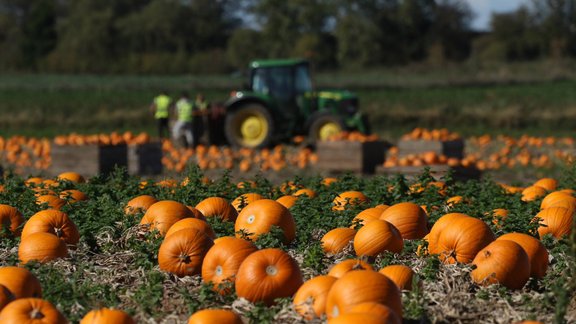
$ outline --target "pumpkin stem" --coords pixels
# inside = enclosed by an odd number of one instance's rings
[[[33,319],[41,319],[45,317],[45,316],[41,311],[40,309],[34,308],[30,313],[30,318]]]
[[[266,267],[266,273],[271,276],[273,276],[277,274],[278,272],[277,268],[275,266],[271,265],[270,265]]]
[[[190,256],[184,253],[183,253],[178,257],[180,261],[180,262],[185,263],[190,263],[191,261],[191,260]]]
[[[61,228],[54,228],[55,235],[60,238],[63,236],[63,232]]]

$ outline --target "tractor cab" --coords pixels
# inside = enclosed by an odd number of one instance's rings
[[[329,90],[315,91],[312,86],[309,63],[305,60],[297,59],[287,59],[285,60],[258,60],[250,63],[249,85],[247,89],[239,91],[234,91],[226,103],[225,134],[229,143],[235,146],[256,148],[266,146],[273,142],[286,139],[298,135],[308,135],[309,139],[313,142],[319,139],[325,139],[343,130],[356,129],[367,132],[365,120],[358,112],[358,101],[356,95],[344,90]]]

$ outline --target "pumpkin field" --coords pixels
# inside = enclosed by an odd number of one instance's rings
[[[533,174],[521,183],[506,183],[487,175],[483,180],[455,181],[450,173],[436,179],[426,170],[411,179],[400,175],[359,176],[352,174],[329,176],[293,173],[292,178],[271,181],[262,171],[238,180],[222,167],[217,177],[206,177],[210,160],[203,169],[193,163],[164,177],[148,178],[130,175],[120,168],[108,175],[87,177],[71,171],[54,177],[20,175],[6,170],[0,181],[0,216],[3,232],[0,243],[0,323],[24,323],[35,319],[47,323],[243,323],[522,323],[576,323],[576,230],[574,225],[576,168],[558,153],[545,161],[527,148],[546,146],[547,140],[499,138],[504,145],[490,153],[485,161],[473,155],[467,163],[479,163],[485,170],[531,164],[538,171],[554,162],[559,171],[548,177]],[[476,138],[476,143],[485,149],[493,138]],[[563,139],[550,139],[548,144],[563,145]],[[514,159],[512,152],[533,155]]]

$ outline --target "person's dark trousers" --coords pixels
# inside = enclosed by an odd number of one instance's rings
[[[170,138],[170,135],[168,118],[158,118],[157,121],[158,130],[158,134],[159,138]]]

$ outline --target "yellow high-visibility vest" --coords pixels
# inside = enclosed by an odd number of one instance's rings
[[[187,122],[191,122],[193,117],[192,115],[193,109],[193,105],[186,99],[181,99],[177,102],[176,106],[178,114],[178,120],[180,121]]]
[[[155,108],[156,106],[155,117],[157,119],[164,118],[168,118],[169,116],[169,108],[171,101],[171,99],[166,95],[160,95],[154,98],[154,100]]]

